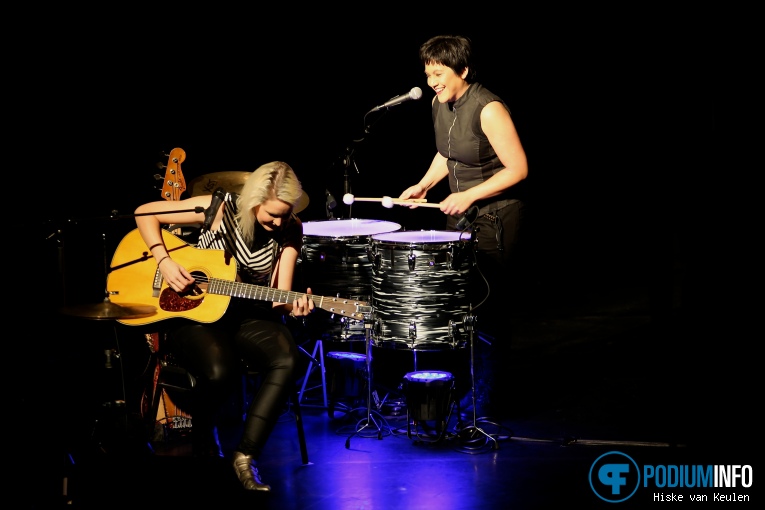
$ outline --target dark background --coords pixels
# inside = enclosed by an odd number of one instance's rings
[[[12,147],[28,160],[16,173],[34,178],[32,210],[40,230],[32,245],[42,261],[29,289],[44,328],[68,332],[53,319],[61,306],[101,302],[106,270],[117,243],[136,225],[130,214],[141,203],[161,199],[161,177],[171,149],[182,148],[187,155],[181,166],[187,185],[199,176],[222,171],[252,171],[267,161],[284,160],[295,169],[311,202],[300,215],[302,221],[326,221],[324,191],[329,190],[340,203],[333,216],[395,221],[405,229],[443,229],[445,218],[435,209],[384,208],[378,203],[356,203],[350,211],[341,201],[346,184],[357,197],[395,197],[422,177],[435,153],[429,103],[432,96],[418,58],[419,45],[434,34],[460,33],[473,39],[479,81],[507,101],[529,160],[522,288],[499,291],[524,295],[521,301],[534,312],[623,289],[648,298],[657,318],[719,304],[727,297],[709,292],[710,271],[702,263],[708,250],[699,233],[708,226],[690,206],[698,176],[708,175],[713,158],[708,141],[714,128],[714,104],[708,101],[711,86],[702,65],[708,45],[691,12],[522,8],[498,12],[418,12],[417,6],[378,7],[375,15],[277,6],[268,16],[247,10],[122,13],[117,17],[97,16],[98,22],[76,21],[70,12],[52,30],[37,30],[43,41],[19,70],[30,109],[20,126],[29,129],[31,146]],[[367,115],[372,108],[417,86],[423,89],[423,98]],[[435,203],[448,193],[444,181],[427,196]],[[350,146],[356,168],[347,169],[341,162]],[[75,318],[75,331],[83,332],[94,324]]]
[[[196,177],[220,171],[251,171],[267,161],[284,160],[295,168],[311,200],[302,221],[326,220],[324,192],[328,189],[340,203],[333,216],[396,221],[405,229],[443,229],[444,217],[435,209],[384,208],[378,203],[356,203],[350,210],[341,203],[346,184],[357,197],[395,196],[421,178],[435,152],[429,106],[432,95],[417,57],[418,46],[433,34],[460,33],[473,38],[479,81],[508,102],[529,160],[525,273],[531,285],[586,291],[626,280],[651,287],[665,307],[692,273],[688,234],[685,230],[685,173],[699,172],[709,157],[697,132],[713,128],[711,111],[697,108],[706,82],[696,80],[696,51],[705,45],[666,13],[530,12],[519,10],[482,16],[389,14],[386,8],[378,16],[301,14],[311,21],[289,24],[282,15],[256,19],[244,12],[217,13],[204,21],[186,24],[185,17],[151,20],[64,28],[41,57],[45,62],[36,109],[42,112],[34,127],[43,137],[35,152],[45,174],[41,214],[43,253],[56,261],[57,273],[69,271],[60,302],[96,302],[101,299],[104,261],[110,259],[115,245],[135,224],[128,216],[142,202],[161,199],[159,176],[172,148],[183,148],[187,156],[181,169],[188,185]],[[418,85],[424,98],[364,116],[370,109]],[[444,182],[427,196],[434,203],[448,193]],[[341,164],[349,146],[358,171]]]
[[[9,150],[27,161],[9,176],[25,183],[37,229],[31,285],[25,284],[34,334],[12,343],[21,361],[29,360],[30,346],[43,375],[17,408],[37,411],[44,405],[60,410],[66,419],[91,408],[82,395],[100,403],[88,371],[102,367],[101,347],[113,337],[112,322],[58,316],[60,306],[102,301],[106,268],[119,240],[136,225],[129,215],[141,203],[161,199],[159,176],[173,147],[187,152],[181,168],[187,183],[198,177],[221,171],[252,171],[265,162],[283,159],[295,169],[311,201],[301,220],[325,221],[325,189],[340,203],[334,216],[396,221],[408,230],[444,228],[444,217],[435,209],[384,208],[378,203],[356,203],[350,211],[341,203],[346,183],[358,197],[396,196],[423,176],[435,152],[429,105],[432,96],[417,55],[419,45],[434,34],[459,33],[473,39],[479,80],[508,103],[529,160],[522,288],[501,290],[522,295],[531,314],[624,293],[647,300],[656,320],[682,316],[683,350],[672,370],[688,374],[687,384],[665,388],[681,401],[691,397],[710,418],[724,415],[713,406],[725,405],[733,417],[749,404],[751,336],[711,328],[718,320],[737,327],[746,313],[729,311],[744,295],[716,292],[721,264],[709,262],[711,252],[722,247],[714,222],[719,194],[704,195],[695,190],[713,169],[714,104],[711,91],[709,35],[701,33],[698,13],[623,9],[505,7],[502,12],[479,6],[396,6],[367,6],[364,13],[271,6],[267,15],[259,11],[75,13],[46,12],[55,29],[29,31],[25,38],[38,38],[15,78],[29,99],[18,127],[27,142]],[[423,89],[423,98],[364,116],[370,109],[416,86]],[[359,172],[340,164],[350,146]],[[444,182],[427,196],[434,203],[447,194]]]

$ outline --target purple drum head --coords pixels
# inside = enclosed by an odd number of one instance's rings
[[[362,354],[356,353],[337,351],[327,352],[327,357],[342,360],[351,360],[355,362],[363,362],[366,360],[366,356]]]
[[[340,219],[336,220],[316,221],[303,222],[303,234],[306,236],[315,236],[337,238],[361,236],[366,236],[399,230],[402,226],[394,222],[366,219]]]
[[[458,231],[437,231],[433,230],[427,231],[407,231],[382,233],[372,236],[372,239],[381,241],[407,243],[434,243],[459,241],[463,233]],[[466,234],[462,239],[469,239],[470,234]]]
[[[427,383],[437,381],[450,381],[455,378],[451,373],[442,371],[413,371],[415,372],[410,372],[405,375],[405,380],[412,382],[418,382]]]

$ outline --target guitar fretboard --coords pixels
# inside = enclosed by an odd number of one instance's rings
[[[245,283],[214,278],[210,278],[208,284],[207,292],[215,294],[224,295],[235,297],[283,303],[290,303],[306,295],[307,294],[292,291],[288,291],[275,288]],[[311,295],[312,299],[317,300],[321,300],[322,296]]]

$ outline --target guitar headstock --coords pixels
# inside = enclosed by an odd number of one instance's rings
[[[186,189],[186,184],[181,169],[181,163],[186,159],[186,152],[181,148],[174,148],[169,155],[162,191],[162,197],[169,201],[175,201],[180,200],[180,196]]]

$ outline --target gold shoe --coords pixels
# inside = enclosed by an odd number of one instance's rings
[[[238,477],[243,486],[246,490],[269,491],[272,489],[269,485],[262,483],[257,469],[255,460],[250,455],[246,455],[240,452],[233,452],[233,466]]]

